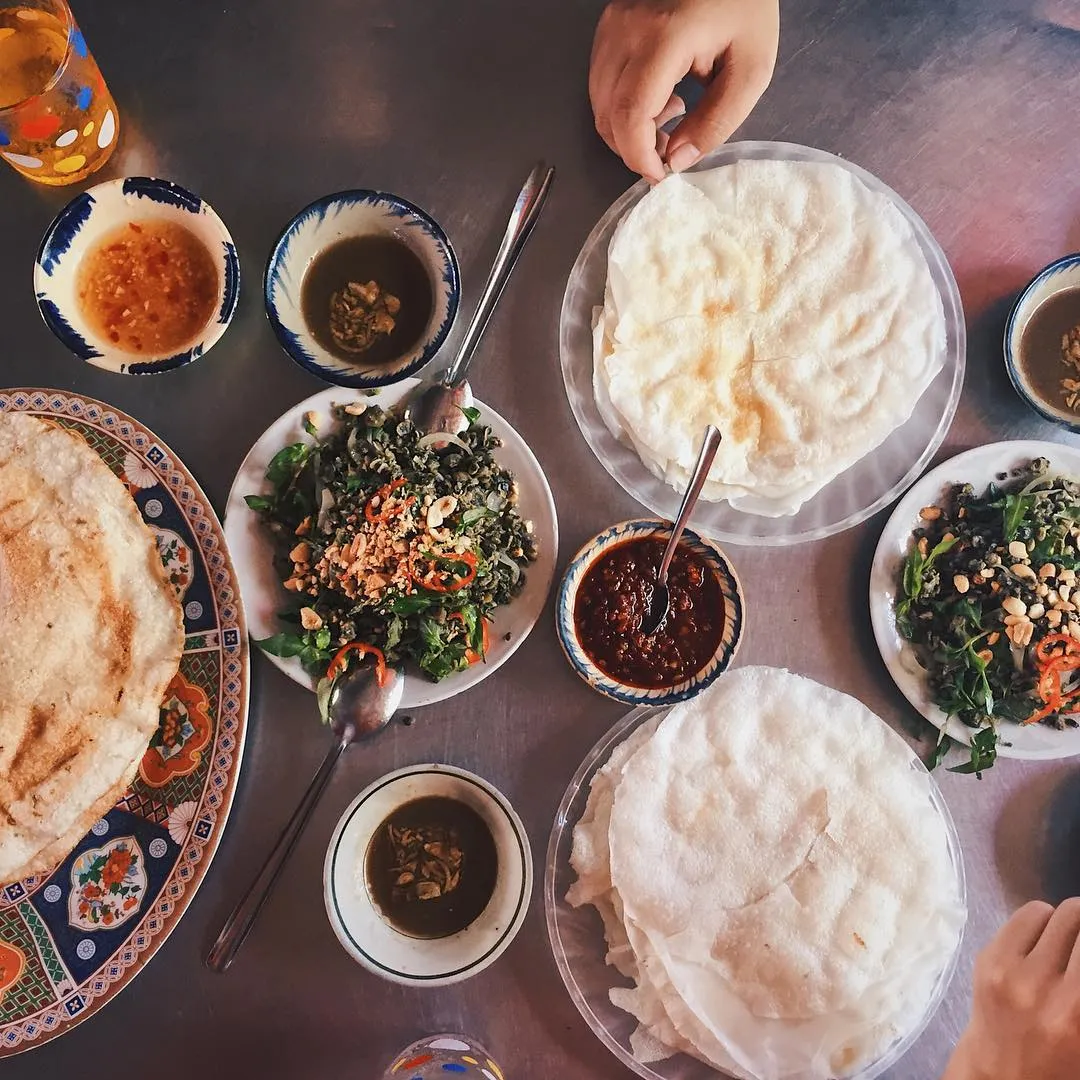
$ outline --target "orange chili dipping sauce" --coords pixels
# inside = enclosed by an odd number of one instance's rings
[[[651,637],[640,633],[641,620],[648,612],[655,580],[666,543],[665,537],[644,537],[627,540],[610,548],[594,561],[581,580],[575,600],[574,621],[579,642],[588,656],[606,675],[625,685],[653,689],[675,686],[703,670],[722,641],[725,615],[725,602],[716,573],[706,561],[683,543],[677,547],[669,571],[670,610],[668,617]]]
[[[125,352],[145,356],[168,356],[191,344],[211,319],[216,308],[219,291],[219,271],[207,247],[189,229],[168,219],[126,223],[107,234],[85,255],[78,269],[77,294],[82,314],[98,337]]]

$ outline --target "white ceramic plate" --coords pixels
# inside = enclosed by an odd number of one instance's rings
[[[345,950],[373,974],[406,985],[440,986],[463,981],[490,966],[508,948],[524,921],[532,891],[533,870],[530,845],[523,824],[504,796],[483,778],[448,765],[428,764],[405,767],[374,782],[351,803],[335,828],[324,863],[324,897],[330,924]],[[453,797],[476,811],[486,823],[495,842],[499,869],[492,898],[480,916],[463,931],[443,939],[415,939],[396,931],[382,918],[370,897],[363,878],[367,849],[374,832],[396,808],[421,797]]]
[[[884,529],[871,568],[869,602],[874,635],[884,663],[904,696],[930,723],[961,743],[969,744],[972,731],[957,719],[948,717],[932,702],[923,670],[918,663],[912,648],[898,633],[895,623],[895,600],[900,566],[910,547],[911,533],[919,524],[919,510],[938,501],[948,484],[969,482],[980,493],[997,477],[1040,456],[1048,457],[1054,469],[1080,478],[1080,449],[1062,444],[1038,441],[1013,441],[991,444],[962,453],[930,471],[915,484],[897,506]],[[1007,722],[1002,725],[998,756],[1032,760],[1053,760],[1080,754],[1080,729],[1057,730],[1041,724],[1025,727]]]
[[[524,518],[533,521],[539,559],[526,571],[526,587],[517,598],[494,613],[488,659],[437,683],[407,670],[401,708],[407,710],[443,701],[473,687],[505,663],[527,637],[542,612],[554,575],[558,544],[556,509],[547,480],[535,456],[509,423],[478,400],[474,404],[481,412],[481,420],[504,442],[496,457],[518,480],[520,494],[519,509]],[[301,420],[311,410],[328,422],[332,405],[360,400],[387,408],[400,402],[420,381],[410,378],[380,391],[363,393],[335,386],[294,406],[266,430],[247,455],[234,480],[226,508],[225,534],[238,576],[252,640],[264,639],[282,630],[277,615],[286,597],[273,568],[273,547],[258,515],[247,507],[243,496],[266,492],[265,470],[272,456],[285,445],[305,439]],[[296,658],[287,659],[268,655],[271,661],[297,683],[314,690],[313,683]]]
[[[690,523],[697,532],[722,542],[763,546],[785,546],[824,538],[854,526],[890,504],[928,465],[951,424],[961,393],[966,353],[965,325],[959,292],[948,261],[925,223],[898,195],[870,173],[838,157],[810,147],[778,142],[728,143],[706,157],[692,171],[715,168],[745,159],[830,163],[846,169],[875,192],[889,198],[911,226],[941,296],[946,324],[943,366],[918,401],[910,418],[873,450],[832,481],[791,516],[770,518],[733,509],[728,502],[698,502]],[[565,389],[578,426],[599,462],[629,495],[662,519],[674,520],[682,494],[652,474],[633,449],[619,441],[604,423],[595,401],[593,385],[593,310],[603,303],[610,242],[618,224],[649,189],[641,180],[611,206],[589,235],[569,276],[560,318],[560,352]]]

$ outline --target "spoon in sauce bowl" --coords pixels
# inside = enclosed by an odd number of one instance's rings
[[[228,918],[206,960],[206,966],[219,973],[225,972],[248,935],[329,781],[340,756],[354,742],[369,738],[380,731],[389,723],[400,703],[404,687],[404,678],[401,672],[393,668],[375,665],[365,658],[335,680],[330,692],[328,711],[330,726],[335,740],[298,807],[248,891]]]
[[[458,352],[449,368],[437,382],[420,386],[406,406],[405,418],[426,434],[445,433],[457,435],[469,425],[463,409],[472,403],[471,391],[466,379],[467,369],[517,261],[527,242],[545,204],[555,173],[554,169],[540,162],[533,169],[519,193],[504,236],[474,315],[466,331]]]
[[[651,596],[649,610],[643,618],[639,630],[644,636],[651,636],[661,627],[667,618],[670,608],[670,595],[667,584],[670,565],[683,532],[698,500],[702,488],[717,453],[722,437],[718,429],[712,425],[708,425],[695,467],[684,495],[672,532],[661,561]]]

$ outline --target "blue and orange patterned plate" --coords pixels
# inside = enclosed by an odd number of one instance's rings
[[[0,886],[0,1057],[17,1053],[56,1037],[97,1011],[133,979],[166,939],[190,903],[210,865],[230,811],[243,752],[249,693],[248,643],[239,589],[219,522],[205,494],[173,452],[137,421],[98,401],[52,390],[25,389],[0,392],[0,412],[19,411],[37,415],[79,433],[128,487],[147,524],[156,535],[163,563],[183,605],[186,642],[178,673],[165,693],[159,726],[126,793],[50,875]]]

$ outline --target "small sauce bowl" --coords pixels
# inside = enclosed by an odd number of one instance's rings
[[[352,189],[320,198],[301,211],[284,230],[270,255],[263,288],[267,315],[282,348],[299,365],[328,383],[358,389],[371,389],[395,383],[416,374],[435,357],[454,324],[460,301],[460,275],[456,255],[444,231],[426,212],[394,194]],[[323,254],[343,240],[374,236],[392,237],[406,246],[426,269],[431,285],[431,312],[422,331],[404,353],[381,362],[365,364],[363,352],[347,360],[320,344],[304,313],[304,282],[309,270]]]
[[[44,236],[35,264],[34,283],[38,306],[43,318],[56,337],[75,355],[103,369],[124,374],[155,374],[179,368],[202,356],[222,337],[232,319],[239,299],[240,271],[235,244],[221,219],[205,201],[176,184],[155,178],[131,177],[98,184],[75,198],[58,215]],[[195,338],[170,355],[139,354],[120,349],[92,329],[78,300],[79,264],[103,238],[126,223],[140,224],[149,221],[168,221],[182,226],[204,245],[218,271],[217,298],[211,317]]]
[[[522,926],[531,897],[533,872],[530,844],[522,822],[505,797],[483,778],[449,765],[423,764],[399,769],[374,782],[353,800],[336,826],[324,861],[324,898],[329,922],[344,949],[367,970],[392,982],[414,986],[442,986],[461,982],[486,969],[502,955]],[[468,927],[451,936],[435,938],[411,937],[393,927],[381,913],[366,882],[367,851],[374,834],[391,814],[406,804],[425,797],[443,797],[463,802],[481,817],[494,840],[498,866],[494,891],[484,910]]]
[[[1062,380],[1073,379],[1080,388],[1080,358],[1075,370],[1063,362],[1061,337],[1074,327],[1080,326],[1080,252],[1063,257],[1040,271],[1022,291],[1006,323],[1003,346],[1005,364],[1012,385],[1023,400],[1039,415],[1053,424],[1080,434],[1080,389],[1074,410],[1068,406]]]
[[[719,547],[687,528],[680,541],[715,574],[724,605],[723,623],[717,646],[700,670],[672,686],[651,688],[629,685],[613,677],[600,667],[583,646],[575,618],[576,603],[583,580],[599,558],[618,545],[630,540],[653,537],[667,541],[671,534],[671,524],[654,518],[622,522],[607,529],[585,544],[572,560],[560,584],[556,602],[556,630],[565,655],[572,668],[593,689],[611,698],[632,705],[665,706],[692,698],[702,691],[730,666],[739,647],[745,619],[742,589],[731,565]]]

